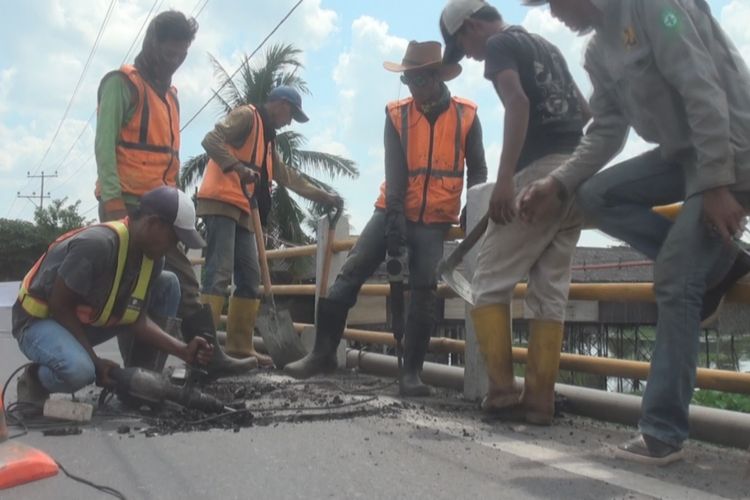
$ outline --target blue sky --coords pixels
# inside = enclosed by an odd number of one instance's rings
[[[96,217],[93,189],[96,169],[92,159],[94,121],[87,123],[96,105],[96,89],[103,74],[119,66],[155,0],[117,0],[96,51],[72,103],[71,98],[111,0],[34,0],[3,8],[0,31],[0,217],[32,219],[33,203],[15,197],[18,191],[26,195],[39,191],[39,181],[27,179],[27,173],[57,172],[58,177],[48,180],[45,189],[54,198],[80,199],[88,217]],[[307,147],[344,155],[356,161],[362,173],[358,179],[332,182],[345,198],[353,227],[359,231],[368,219],[383,176],[382,135],[385,103],[409,94],[396,75],[382,69],[383,60],[399,61],[409,40],[440,40],[437,20],[445,0],[305,0],[268,43],[292,43],[304,50],[304,76],[313,95],[304,97],[304,106],[312,121],[291,126],[309,139]],[[252,1],[208,0],[199,16],[200,29],[186,61],[173,80],[180,94],[183,124],[207,101],[216,85],[207,54],[215,55],[227,68],[235,70],[243,54],[251,52],[297,0]],[[495,176],[502,144],[502,108],[489,83],[482,79],[481,64],[465,62],[463,74],[449,85],[453,92],[478,102],[491,178]],[[579,64],[585,40],[577,38],[549,16],[548,10],[523,8],[516,0],[495,1],[508,22],[523,25],[559,45],[584,93],[591,88]],[[750,3],[746,0],[709,0],[714,12],[748,59],[750,56]],[[181,155],[183,160],[201,152],[200,141],[218,119],[218,107],[210,104],[183,133]],[[189,13],[198,11],[206,0],[157,0],[158,10],[173,8]],[[580,244],[606,245],[610,242],[594,232],[586,232]],[[633,136],[622,156],[632,155],[649,147]],[[53,137],[69,102],[71,107],[54,141]],[[140,46],[140,40],[126,60],[131,61]]]

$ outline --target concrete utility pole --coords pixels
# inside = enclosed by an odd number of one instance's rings
[[[44,188],[44,183],[46,178],[54,178],[58,176],[57,171],[54,172],[54,174],[46,174],[43,170],[40,175],[31,175],[30,172],[27,172],[27,178],[41,178],[41,185],[40,192],[37,196],[36,192],[34,192],[30,195],[21,195],[20,190],[17,194],[18,198],[23,198],[31,200],[33,204],[35,198],[39,198],[39,208],[43,208],[43,203],[45,198],[50,198],[50,194],[48,191],[45,195]]]

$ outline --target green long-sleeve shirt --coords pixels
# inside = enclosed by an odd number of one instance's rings
[[[97,173],[101,191],[100,196],[101,201],[105,203],[115,200],[121,200],[127,204],[137,204],[138,198],[133,195],[122,193],[117,166],[116,148],[122,127],[132,118],[135,112],[137,95],[132,86],[123,76],[117,73],[112,73],[104,78],[100,86],[95,139],[95,154],[97,166]]]

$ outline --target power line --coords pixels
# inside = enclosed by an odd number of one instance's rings
[[[199,0],[198,1],[191,11],[190,16],[194,18],[197,18],[206,6],[208,4],[209,0]],[[203,5],[198,9],[197,9],[198,5],[203,1]]]
[[[220,87],[214,92],[214,96],[210,97],[206,102],[185,124],[180,130],[180,132],[184,131],[193,121],[210,103],[218,93],[220,91],[225,87],[243,67],[246,62],[250,60],[263,46],[267,41],[281,26],[291,15],[304,0],[299,0],[272,30],[261,42],[251,54],[246,58],[245,63],[240,65]]]
[[[156,7],[164,1],[162,0],[155,0],[145,18],[119,66],[123,66],[128,59],[139,38]],[[96,114],[96,108],[91,113],[88,119],[84,125],[81,131],[70,147],[57,167],[59,171],[64,163],[65,162],[75,146],[80,140],[85,131],[88,130],[88,127]],[[69,178],[56,188],[58,188],[65,183],[71,178]],[[76,171],[76,172],[80,170],[80,166]]]
[[[104,31],[110,19],[117,0],[111,0],[109,7],[102,22],[98,33],[90,52],[81,74],[66,107],[62,117],[52,138],[42,158],[33,170],[34,175],[38,171],[41,166],[48,155],[59,133],[64,122],[65,121],[79,89],[101,40]]]

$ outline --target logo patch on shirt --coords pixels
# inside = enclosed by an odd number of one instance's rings
[[[634,47],[638,43],[635,30],[633,26],[630,26],[625,29],[623,34],[624,44],[627,48]]]
[[[667,11],[663,13],[662,21],[664,26],[669,29],[673,29],[679,26],[679,21],[678,17],[676,13],[671,11]]]

